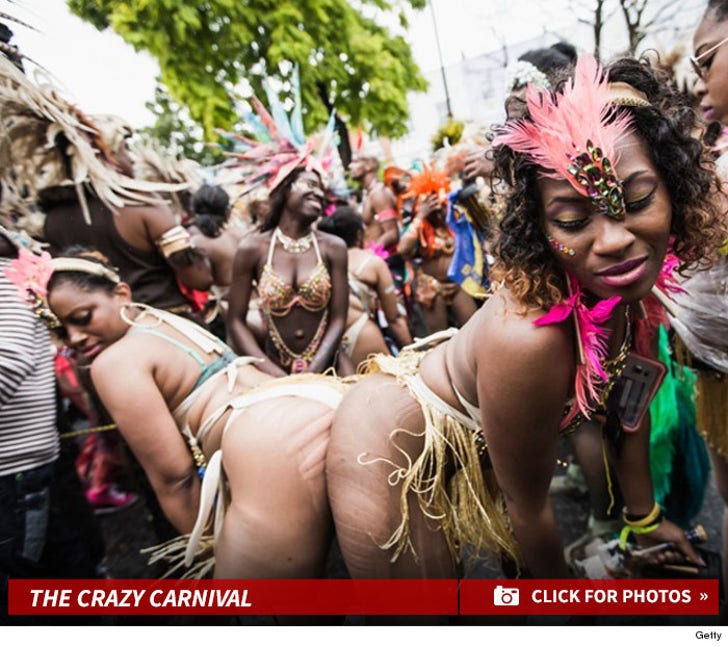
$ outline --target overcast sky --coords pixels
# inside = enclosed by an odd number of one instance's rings
[[[153,97],[154,81],[158,68],[155,60],[143,53],[137,53],[110,29],[102,33],[70,13],[64,0],[0,0],[0,9],[24,19],[40,31],[35,33],[21,26],[12,25],[16,43],[24,53],[49,70],[65,95],[87,113],[113,113],[122,116],[136,127],[152,123],[152,115],[143,105]],[[434,29],[437,25],[443,63],[448,66],[460,59],[472,57],[505,44],[518,43],[538,36],[545,32],[574,38],[575,8],[591,5],[589,0],[441,0],[433,0],[433,5],[412,15],[411,26],[407,36],[412,46],[415,59],[424,72],[436,69],[440,63]],[[682,5],[701,5],[704,0],[685,0]],[[653,5],[658,6],[670,0],[652,0]],[[577,46],[588,47],[592,45],[576,42]]]

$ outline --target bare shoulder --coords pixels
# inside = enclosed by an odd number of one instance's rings
[[[136,383],[141,375],[147,373],[150,359],[148,349],[144,347],[140,340],[127,333],[124,337],[101,352],[94,360],[91,366],[91,375],[93,383],[101,395],[110,389],[116,390],[116,385]]]
[[[571,329],[568,324],[537,326],[533,322],[545,313],[541,310],[524,308],[521,304],[514,302],[508,293],[504,291],[493,295],[464,329],[469,338],[477,373],[499,378],[506,373],[516,373],[526,380],[533,377],[567,383],[572,373],[574,364],[574,349]]]
[[[257,231],[251,231],[243,235],[238,239],[237,246],[238,249],[243,249],[250,250],[259,248],[270,243],[271,236],[271,232],[262,232],[255,230]]]
[[[365,275],[380,282],[393,282],[393,279],[391,270],[385,259],[372,252],[369,252],[369,259],[364,270]]]
[[[152,228],[168,228],[180,224],[180,220],[174,212],[169,204],[162,202],[156,204],[125,205],[119,210],[120,216],[132,218],[139,218]]]
[[[378,273],[384,271],[390,273],[389,267],[384,259],[384,258],[369,250],[365,250],[367,257],[367,266],[375,269]]]
[[[386,208],[394,206],[396,202],[394,195],[386,185],[382,184],[372,190],[369,197],[376,211],[380,211]]]
[[[337,258],[342,257],[340,256],[348,257],[348,250],[345,242],[339,237],[329,233],[316,230],[316,233],[319,243],[323,250],[332,254]]]
[[[235,256],[237,261],[242,261],[247,265],[255,265],[262,256],[266,254],[270,243],[270,232],[261,232],[255,231],[242,236],[235,246]]]

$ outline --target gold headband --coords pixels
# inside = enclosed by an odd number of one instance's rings
[[[639,91],[629,84],[625,82],[610,82],[608,86],[610,97],[610,103],[616,105],[636,107],[650,107],[651,105],[644,92]]]
[[[117,273],[99,263],[81,258],[73,257],[59,257],[51,260],[51,262],[54,272],[60,272],[64,271],[71,272],[79,272],[98,276],[106,279],[116,284],[120,283],[120,278]]]

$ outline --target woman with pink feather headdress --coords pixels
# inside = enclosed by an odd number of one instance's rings
[[[330,375],[290,375],[277,380],[257,368],[257,358],[236,356],[218,337],[188,319],[133,301],[131,289],[111,264],[97,252],[77,247],[56,258],[20,249],[17,259],[6,261],[5,275],[17,288],[20,296],[72,349],[88,359],[94,389],[148,478],[154,498],[176,533],[161,545],[147,549],[151,563],[168,562],[167,576],[232,578],[246,577],[319,577],[323,572],[333,530],[325,491],[324,456],[332,414],[348,384]]]
[[[724,235],[713,197],[718,189],[705,149],[690,135],[695,117],[647,63],[624,58],[603,69],[591,56],[581,56],[568,80],[551,90],[529,86],[526,93],[527,113],[500,128],[494,141],[496,172],[510,187],[494,250],[493,295],[462,328],[432,336],[402,351],[396,358],[373,357],[369,374],[354,384],[336,411],[327,458],[327,485],[342,553],[352,577],[451,577],[462,574],[466,556],[499,555],[506,574],[548,578],[570,577],[549,492],[560,437],[587,422],[604,425],[604,451],[616,474],[624,501],[624,541],[645,546],[669,541],[674,548],[656,552],[651,561],[702,561],[679,527],[667,520],[654,498],[648,458],[649,417],[644,412],[660,380],[660,365],[653,361],[657,327],[666,321],[665,306],[677,285],[671,273],[709,261],[711,252]],[[643,385],[644,398],[628,401],[634,412],[608,396],[623,389],[634,365],[650,367],[651,381]]]
[[[269,211],[255,232],[242,237],[233,262],[233,279],[228,292],[227,331],[235,352],[263,359],[261,369],[274,376],[299,373],[322,373],[334,367],[341,375],[352,374],[355,369],[340,350],[348,309],[347,255],[346,245],[338,237],[314,230],[315,222],[325,214],[327,173],[333,162],[333,118],[320,138],[303,137],[299,96],[290,119],[271,87],[266,83],[270,113],[255,96],[251,100],[256,112],[246,118],[256,135],[256,140],[236,135],[231,136],[239,145],[239,150],[232,152],[228,167],[239,168],[245,193],[265,183],[269,193]],[[262,347],[249,324],[248,315],[253,291],[257,291],[259,308],[265,328],[265,339]]]

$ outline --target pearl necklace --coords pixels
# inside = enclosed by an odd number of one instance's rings
[[[300,254],[305,252],[310,249],[313,242],[314,235],[313,231],[299,239],[294,239],[287,236],[277,227],[274,233],[275,237],[280,241],[285,251],[295,254]]]

